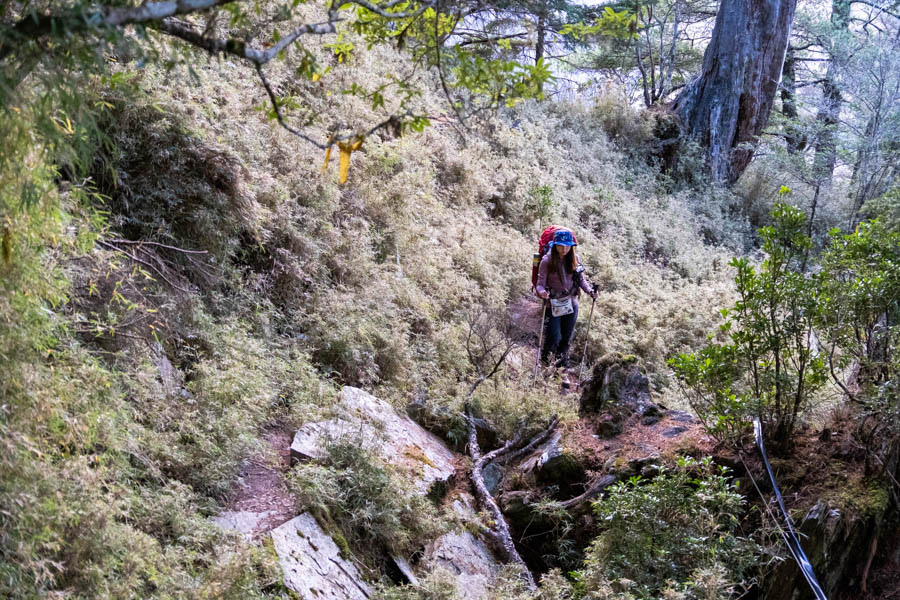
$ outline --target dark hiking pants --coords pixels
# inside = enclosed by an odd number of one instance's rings
[[[541,350],[541,358],[542,362],[547,363],[551,354],[559,358],[567,356],[571,340],[573,336],[578,313],[578,308],[576,304],[573,313],[557,317],[553,317],[548,307],[546,314],[544,326],[544,344]]]

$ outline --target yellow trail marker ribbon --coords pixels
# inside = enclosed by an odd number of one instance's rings
[[[338,142],[338,147],[340,151],[339,166],[339,183],[342,184],[347,181],[351,154],[362,146],[363,142],[363,137],[357,137],[348,142]]]
[[[321,173],[324,174],[328,166],[330,159],[331,151],[332,147],[333,146],[329,145],[326,150],[324,162],[321,169]]]
[[[339,184],[347,182],[351,154],[362,146],[364,139],[362,136],[357,136],[349,141],[336,143],[340,152],[339,163]],[[329,144],[327,148],[323,165],[321,170],[322,174],[326,172],[330,159],[332,146],[334,145],[329,138]]]

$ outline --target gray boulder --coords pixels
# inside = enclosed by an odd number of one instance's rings
[[[688,430],[685,426],[674,426],[668,428],[663,431],[662,435],[667,438],[672,438],[680,436]]]
[[[340,392],[336,411],[339,416],[325,421],[305,424],[296,433],[291,446],[291,455],[293,460],[323,459],[328,442],[343,439],[371,446],[382,459],[407,473],[417,489],[424,493],[428,492],[434,484],[447,484],[454,476],[453,454],[438,437],[424,429],[407,416],[398,414],[391,405],[358,388],[344,387]]]
[[[425,548],[424,563],[429,571],[444,569],[453,574],[457,594],[465,600],[480,600],[486,597],[491,588],[492,581],[498,573],[500,566],[484,542],[477,538],[468,531],[446,533]]]
[[[304,513],[271,531],[272,542],[284,575],[284,585],[297,594],[303,600],[366,600],[371,597],[371,590],[363,580],[353,563],[342,557],[337,546],[331,538],[318,524],[311,514]]]

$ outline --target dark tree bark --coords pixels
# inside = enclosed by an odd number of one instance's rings
[[[838,125],[841,107],[843,100],[837,74],[839,69],[833,50],[823,84],[823,99],[817,115],[817,119],[820,130],[815,148],[814,166],[817,178],[828,188],[830,184],[836,164],[837,150],[835,139],[835,131]],[[831,22],[833,27],[833,37],[838,37],[848,30],[850,11],[850,0],[832,0]]]
[[[713,180],[731,184],[737,180],[751,160],[758,137],[766,125],[777,92],[797,0],[721,0],[711,40],[705,53],[701,73],[685,87],[674,102],[673,108],[681,123],[683,134],[697,139],[707,150],[707,160]]]
[[[545,46],[545,42],[546,22],[545,15],[542,13],[538,15],[537,24],[537,37],[535,49],[535,62],[536,64],[540,62],[544,56]]]
[[[797,126],[798,111],[796,103],[796,64],[793,46],[789,46],[787,51],[782,70],[781,96],[782,104],[782,114],[787,120],[785,127],[785,136],[788,152],[792,154],[805,150],[807,143],[807,138]]]

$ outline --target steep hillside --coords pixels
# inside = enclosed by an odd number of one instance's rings
[[[109,107],[98,126],[109,138],[95,154],[92,185],[48,170],[46,190],[62,209],[22,216],[12,225],[12,258],[3,268],[2,321],[4,420],[2,469],[4,518],[0,590],[5,597],[217,598],[286,597],[269,551],[220,530],[208,520],[225,505],[244,460],[275,460],[261,439],[331,414],[339,385],[359,386],[403,409],[411,400],[423,403],[437,427],[460,439],[462,400],[478,370],[466,348],[474,333],[484,339],[506,335],[509,307],[530,293],[531,256],[542,224],[563,223],[575,229],[590,278],[601,286],[590,332],[581,318],[576,347],[587,339],[588,365],[609,352],[637,356],[647,368],[656,400],[673,407],[682,402],[664,364],[667,356],[699,346],[734,293],[727,259],[751,243],[728,193],[659,176],[638,150],[649,141],[641,117],[611,97],[597,106],[525,103],[465,128],[450,120],[441,95],[431,90],[421,100],[433,123],[422,134],[372,136],[352,158],[349,183],[338,185],[336,156],[322,173],[322,153],[270,122],[254,106],[265,99],[249,70],[224,58],[208,61],[191,76],[150,66],[97,87],[97,99]],[[577,408],[552,377],[532,383],[530,339],[525,341],[515,363],[474,393],[475,408],[506,439],[521,420],[534,432],[555,412],[572,426]],[[338,82],[301,80],[276,72],[271,80],[312,116],[324,113]],[[391,504],[390,486],[378,544],[410,539],[440,517]],[[383,49],[354,57],[348,78],[400,68],[399,57]],[[345,456],[298,488],[295,511],[311,508],[310,484],[325,486],[352,461]],[[370,122],[375,115],[358,99],[349,96],[339,109],[349,124]]]

